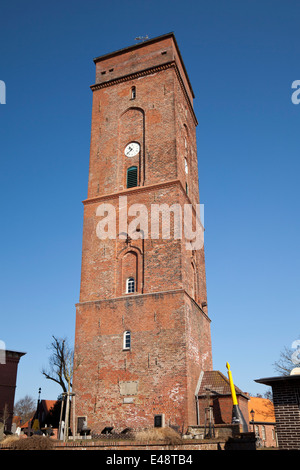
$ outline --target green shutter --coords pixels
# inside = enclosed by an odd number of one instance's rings
[[[137,187],[137,168],[135,165],[134,167],[130,167],[127,171],[127,188]]]

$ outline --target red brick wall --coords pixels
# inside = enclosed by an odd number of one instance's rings
[[[87,416],[88,426],[98,433],[109,424],[117,428],[153,426],[155,414],[164,414],[166,424],[178,425],[185,429],[188,425],[196,423],[195,391],[200,372],[212,368],[210,329],[207,307],[204,250],[188,251],[184,239],[177,239],[172,229],[170,238],[151,238],[152,224],[140,227],[144,232],[149,231],[145,239],[129,240],[118,238],[119,232],[125,233],[126,229],[119,228],[119,196],[126,197],[128,210],[135,204],[143,204],[149,215],[154,204],[180,205],[193,204],[193,219],[195,224],[195,204],[199,203],[196,139],[196,121],[192,108],[193,95],[173,36],[157,40],[96,60],[96,83],[93,87],[93,100],[88,197],[84,204],[84,215],[80,301],[77,307],[75,348],[76,356],[73,389],[76,394],[76,416]],[[104,202],[115,208],[117,226],[116,238],[99,240],[100,208]],[[134,164],[138,167],[138,188],[126,189],[126,169]],[[138,141],[141,147],[140,153],[131,159],[124,156],[124,147],[131,141]],[[133,296],[125,293],[126,278],[134,273],[137,280],[137,291]],[[132,336],[132,350],[123,351],[123,333],[128,330]],[[136,86],[136,99],[131,99],[131,86]],[[128,214],[128,223],[133,222],[137,214]],[[188,174],[185,170],[184,158],[188,160]]]
[[[169,239],[162,239],[161,224],[160,225],[160,239],[151,239],[151,206],[155,204],[177,204],[182,207],[187,200],[180,182],[173,183],[132,189],[115,195],[86,202],[84,212],[82,269],[80,301],[87,301],[113,297],[125,293],[120,286],[125,286],[120,277],[124,265],[124,255],[130,246],[137,253],[139,277],[139,291],[146,293],[176,289],[184,287],[190,295],[194,292],[196,299],[200,306],[207,301],[204,250],[197,250],[193,253],[186,249],[185,240],[173,239],[173,222],[171,217],[171,230]],[[113,239],[99,240],[97,233],[97,226],[103,217],[97,216],[97,209],[104,203],[109,204],[115,208],[117,229],[116,234],[119,234],[119,196],[127,199],[128,211],[133,204],[144,204],[149,215],[149,223],[147,227],[149,236],[144,240],[132,240],[128,245],[125,239]],[[195,266],[196,280],[191,267],[192,261]],[[128,217],[128,225],[134,220],[136,216]]]
[[[202,369],[210,366],[209,360],[199,347],[199,343],[204,350],[210,345],[206,319],[195,305],[191,308],[191,301],[183,291],[161,293],[95,302],[78,304],[77,308],[76,339],[76,356],[79,364],[75,372],[74,388],[76,392],[77,415],[88,416],[88,425],[97,432],[110,425],[120,430],[128,426],[133,428],[153,426],[155,414],[165,414],[166,424],[179,425],[185,429],[188,423],[196,424],[195,401],[194,393],[199,375]],[[123,334],[126,330],[131,332],[132,342],[130,351],[123,351]],[[136,382],[137,389],[124,394],[120,387],[120,382]],[[200,320],[197,331],[192,331],[191,319],[189,309],[194,310],[193,315],[197,314]],[[130,398],[133,403],[124,403],[124,398]]]
[[[103,83],[135,73],[147,71],[147,69],[163,65],[175,61],[180,73],[181,78],[183,82],[190,101],[192,104],[193,97],[193,93],[187,77],[185,73],[184,67],[176,41],[173,35],[171,34],[153,40],[144,44],[140,44],[133,47],[114,52],[95,59],[96,67],[96,83]]]
[[[214,424],[232,424],[232,416],[233,404],[231,395],[218,396],[211,394],[209,402],[213,409]],[[237,395],[238,405],[243,416],[246,422],[248,422],[248,400],[240,395]],[[205,424],[205,409],[208,405],[207,397],[201,397],[199,400],[199,410],[200,424],[203,425]],[[249,432],[253,430],[249,428]]]
[[[270,424],[266,423],[255,423],[254,426],[254,430],[252,424],[249,425],[249,429],[251,432],[255,432],[256,437],[260,439],[258,443],[259,446],[264,447],[277,447],[277,443],[275,430],[275,426],[274,424]]]
[[[278,445],[280,449],[291,450],[295,449],[300,450],[300,378],[296,380],[286,380],[275,382],[272,386],[274,407],[275,411],[277,435],[278,435]]]
[[[12,351],[6,351],[6,357],[5,364],[0,364],[0,418],[2,419],[4,411],[5,405],[7,405],[7,410],[9,414],[8,420],[6,423],[6,429],[10,430],[12,422],[15,393],[17,374],[18,365],[20,358],[23,353],[19,353]]]

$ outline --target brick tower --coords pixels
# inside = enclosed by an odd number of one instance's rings
[[[80,297],[76,312],[75,356],[73,390],[76,395],[76,415],[78,427],[84,419],[94,432],[99,433],[106,427],[117,429],[175,425],[185,430],[188,425],[197,424],[197,409],[195,397],[200,376],[203,371],[212,369],[210,321],[207,315],[205,265],[203,245],[194,242],[188,243],[183,221],[184,207],[191,208],[194,234],[199,202],[196,132],[197,121],[193,109],[193,92],[174,35],[170,33],[94,59],[96,67],[96,83],[92,86],[93,98],[88,196],[84,203],[82,266]]]

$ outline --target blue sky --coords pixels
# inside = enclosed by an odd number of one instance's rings
[[[299,338],[299,142],[300,107],[291,102],[291,83],[299,78],[300,2],[279,0],[178,1],[92,0],[43,2],[32,0],[5,0],[1,2],[0,55],[0,79],[6,83],[6,105],[0,105],[1,276],[0,289],[1,340],[11,349],[26,352],[19,365],[16,394],[16,401],[27,394],[37,398],[39,386],[45,399],[55,399],[60,391],[59,387],[43,378],[41,371],[48,361],[51,336],[67,336],[72,344],[74,339],[75,307],[79,297],[83,209],[81,202],[87,195],[92,95],[90,88],[95,78],[93,58],[134,44],[136,36],[156,37],[171,31],[175,33],[195,94],[194,108],[199,122],[197,133],[199,167],[200,199],[205,208],[205,243],[209,316],[211,320],[214,368],[227,375],[226,362],[230,363],[234,381],[243,390],[255,394],[267,390],[254,379],[276,375],[273,365],[283,348]]]

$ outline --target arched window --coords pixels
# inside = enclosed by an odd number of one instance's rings
[[[131,293],[135,292],[135,281],[133,277],[131,277],[127,279],[126,284],[126,293]]]
[[[131,335],[130,331],[125,331],[123,335],[123,349],[130,349],[131,347]]]
[[[137,168],[138,167],[134,166],[127,169],[127,188],[130,188],[135,187],[138,185],[138,181]]]

